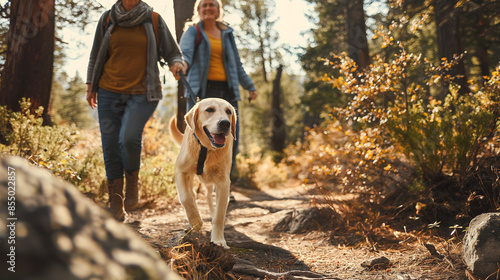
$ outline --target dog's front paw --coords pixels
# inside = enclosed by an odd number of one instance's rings
[[[212,240],[211,242],[215,244],[224,248],[225,249],[229,249],[231,248],[227,245],[225,240],[223,239],[221,240]]]

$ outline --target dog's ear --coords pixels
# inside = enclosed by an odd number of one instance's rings
[[[192,109],[187,112],[184,118],[185,118],[185,122],[188,127],[194,132],[195,131],[196,123],[198,119],[198,107],[199,107],[196,103],[195,105]]]
[[[236,129],[237,117],[235,108],[232,105],[231,108],[232,112],[231,117],[232,115],[231,124],[231,133],[233,137],[234,140],[236,140]]]

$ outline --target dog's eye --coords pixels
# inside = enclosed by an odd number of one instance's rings
[[[211,113],[215,112],[215,109],[211,107],[210,107],[205,110],[205,111],[209,113]]]
[[[231,115],[232,113],[230,109],[227,109],[226,112],[226,114]]]

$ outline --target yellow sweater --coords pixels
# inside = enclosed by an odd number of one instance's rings
[[[99,86],[104,89],[112,92],[128,94],[146,94],[146,85],[145,81],[147,61],[147,38],[146,31],[143,25],[138,26],[127,28],[116,26],[112,34],[108,52],[109,58],[104,66],[103,73],[99,82]]]
[[[215,81],[226,81],[226,75],[223,62],[222,51],[222,43],[221,39],[217,39],[207,34],[210,43],[211,53],[209,63],[209,69],[207,79]]]

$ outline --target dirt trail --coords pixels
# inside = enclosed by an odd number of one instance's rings
[[[288,187],[262,190],[248,189],[237,187],[231,191],[237,201],[229,204],[225,228],[225,237],[231,252],[240,260],[248,260],[258,268],[271,272],[283,272],[295,270],[315,272],[336,279],[465,279],[464,267],[460,257],[460,246],[439,243],[438,250],[447,245],[446,250],[447,256],[443,259],[438,259],[430,255],[423,245],[410,233],[399,232],[400,243],[391,248],[375,251],[368,246],[349,247],[332,241],[331,233],[319,231],[312,231],[302,234],[279,233],[273,231],[274,226],[290,211],[312,208],[310,197],[303,186],[297,184]],[[131,218],[136,221],[136,229],[149,242],[158,246],[163,246],[174,236],[183,233],[188,225],[182,205],[175,199],[168,202],[160,202],[153,208],[147,208],[131,213]],[[391,262],[390,266],[382,270],[368,270],[361,266],[362,262],[382,256],[387,257]],[[211,226],[204,190],[197,197],[200,213],[204,221],[203,232],[209,232]],[[253,277],[236,274],[244,279],[266,279],[261,277]]]

